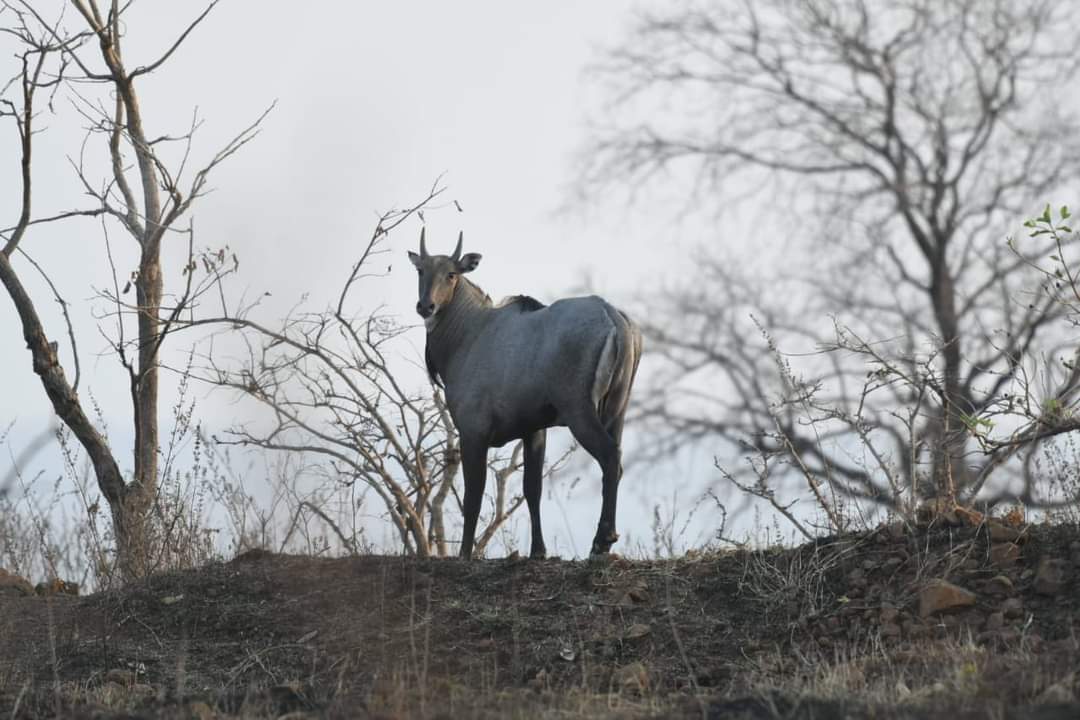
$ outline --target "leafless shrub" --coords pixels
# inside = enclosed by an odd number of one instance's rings
[[[746,592],[761,602],[768,613],[776,616],[776,621],[792,621],[791,608],[796,607],[810,616],[835,607],[835,588],[832,577],[838,567],[842,567],[846,559],[854,555],[857,548],[853,543],[834,546],[811,545],[795,550],[787,550],[778,546],[745,553],[744,573],[740,583],[740,592]]]
[[[436,185],[422,201],[407,209],[388,212],[381,217],[333,306],[323,311],[297,309],[274,328],[252,318],[257,304],[241,307],[223,317],[192,320],[190,327],[224,326],[243,343],[245,355],[231,365],[213,352],[204,353],[200,377],[211,384],[234,390],[263,406],[270,421],[234,427],[213,440],[222,445],[252,446],[277,452],[304,453],[322,461],[312,468],[328,483],[365,486],[384,509],[407,554],[446,556],[450,540],[445,513],[448,501],[460,507],[461,500],[454,486],[461,463],[458,437],[439,389],[413,390],[393,364],[405,326],[378,311],[353,311],[350,296],[361,281],[379,274],[371,266],[385,250],[383,245],[391,232],[429,206],[443,191]],[[490,513],[476,543],[481,552],[524,499],[508,490],[509,479],[522,467],[522,452],[519,444],[508,455],[495,457],[491,462],[495,491]],[[340,539],[349,547],[354,540],[340,532]],[[318,513],[316,508],[302,504],[306,512]]]

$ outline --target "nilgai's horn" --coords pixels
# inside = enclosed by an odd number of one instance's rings
[[[420,237],[420,256],[425,259],[428,255],[426,248],[425,241],[425,227],[422,227]]]
[[[456,261],[460,260],[460,255],[462,250],[463,242],[463,231],[459,231],[459,236],[456,248],[452,256],[452,260]]]

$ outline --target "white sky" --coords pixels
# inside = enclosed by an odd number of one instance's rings
[[[466,212],[447,210],[427,215],[429,247],[446,252],[464,229],[467,249],[485,255],[474,280],[494,297],[526,292],[548,302],[588,277],[618,303],[680,268],[683,250],[699,240],[691,225],[671,223],[680,208],[635,208],[616,204],[587,213],[558,213],[573,177],[574,157],[600,93],[582,74],[601,48],[618,42],[641,0],[563,1],[528,4],[492,0],[449,3],[428,1],[276,3],[224,0],[163,69],[139,86],[149,136],[183,132],[196,105],[205,124],[195,139],[196,158],[205,158],[276,99],[278,103],[257,140],[215,172],[211,183],[217,190],[194,207],[199,246],[229,245],[241,257],[241,274],[232,287],[274,291],[268,321],[309,292],[316,308],[336,291],[372,228],[377,212],[419,200],[439,174]],[[23,247],[45,265],[73,307],[82,354],[85,385],[101,404],[115,444],[130,436],[129,404],[123,375],[95,330],[91,287],[110,283],[99,225],[83,222],[29,233]],[[84,125],[61,92],[55,117],[43,115],[34,168],[36,215],[85,205],[65,157],[77,155]],[[43,426],[51,412],[34,374],[7,296],[0,300],[0,425],[16,420],[15,440]],[[130,68],[151,61],[203,4],[139,0],[128,17],[125,57]],[[624,478],[619,530],[648,543],[652,504],[670,505],[677,490],[681,502],[694,494],[660,478],[639,477],[632,471]],[[393,237],[392,274],[367,292],[372,303],[384,303],[412,323],[416,278],[404,255],[416,242],[419,223]],[[0,223],[10,226],[18,214],[18,183],[14,127],[4,124],[0,144]],[[577,549],[588,548],[600,501],[578,492],[581,520],[556,521],[557,511],[546,501],[549,537],[572,532]],[[235,419],[236,408],[213,395],[201,404],[200,415],[209,428]],[[35,283],[40,309],[49,314],[50,332],[66,352],[66,341],[52,303]],[[134,253],[125,238],[113,233],[122,273],[134,267]],[[5,78],[15,72],[9,45],[1,45],[0,60]],[[692,464],[671,478],[710,471],[709,463]],[[586,484],[599,488],[598,472],[590,464]],[[423,331],[418,325],[411,341],[422,349]],[[172,394],[163,386],[163,418]],[[527,524],[520,523],[521,545],[527,545]],[[130,467],[129,452],[119,452],[122,466]],[[69,9],[69,28],[79,21]]]

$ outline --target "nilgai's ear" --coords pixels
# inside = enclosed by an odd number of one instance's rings
[[[414,266],[419,270],[421,266],[421,257],[417,254],[411,251],[408,251],[408,255],[410,260]]]
[[[460,273],[468,273],[475,269],[479,265],[482,255],[477,253],[466,253],[458,262],[458,268]]]

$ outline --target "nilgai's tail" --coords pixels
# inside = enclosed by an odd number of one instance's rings
[[[601,399],[598,410],[602,424],[616,442],[621,443],[622,428],[642,350],[642,338],[640,330],[626,314],[609,305],[606,310],[615,327],[615,359],[612,370],[612,376],[606,393]]]

